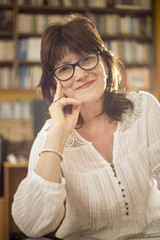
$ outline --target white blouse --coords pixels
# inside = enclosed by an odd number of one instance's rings
[[[51,125],[51,120],[47,120],[41,131],[39,133],[32,147],[29,163],[29,168],[27,177],[22,181],[14,197],[14,201],[12,207],[12,214],[15,221],[19,227],[27,236],[34,237],[40,237],[56,230],[57,237],[69,240],[91,239],[108,240],[114,240],[135,239],[139,237],[146,239],[152,236],[157,236],[160,240],[160,190],[160,158],[160,106],[157,100],[150,94],[143,92],[132,92],[127,95],[134,103],[134,112],[128,111],[123,114],[123,120],[118,123],[117,129],[114,134],[113,155],[113,164],[108,163],[97,151],[92,144],[80,136],[76,130],[73,130],[69,136],[63,154],[63,160],[61,164],[62,172],[61,184],[50,182],[37,175],[34,170],[45,142],[47,132]]]

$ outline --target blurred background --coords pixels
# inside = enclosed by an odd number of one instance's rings
[[[37,134],[46,120],[48,109],[42,98],[40,91],[37,87],[41,77],[40,51],[41,35],[46,26],[50,23],[57,21],[61,21],[71,13],[79,13],[90,18],[94,22],[104,41],[105,46],[123,61],[125,67],[122,74],[121,88],[142,90],[151,93],[160,101],[160,0],[46,0],[0,0],[0,240],[16,240],[23,239],[24,236],[16,226],[13,221],[11,214],[11,204],[13,200],[13,196],[19,183],[27,174],[28,159],[31,146]]]

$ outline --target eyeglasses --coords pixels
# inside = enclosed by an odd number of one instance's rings
[[[90,70],[96,67],[99,61],[99,51],[92,53],[90,53],[84,56],[75,63],[73,64],[66,64],[57,68],[53,70],[53,74],[58,80],[62,81],[66,81],[73,77],[73,76],[75,72],[75,67],[78,66],[82,69],[85,70]]]

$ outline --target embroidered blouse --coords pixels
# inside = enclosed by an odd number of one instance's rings
[[[129,111],[123,114],[123,120],[118,123],[117,129],[114,134],[113,155],[113,159],[112,164],[108,163],[97,151],[91,143],[82,138],[76,130],[72,131],[67,140],[63,154],[63,159],[61,166],[63,175],[60,184],[56,183],[50,182],[37,175],[34,170],[45,142],[47,132],[51,125],[51,120],[47,120],[45,124],[35,140],[31,150],[27,177],[21,182],[15,195],[12,207],[12,214],[16,223],[25,234],[31,237],[39,237],[56,230],[56,236],[67,240],[94,239],[105,240],[103,239],[114,240],[135,239],[137,235],[146,238],[152,236],[160,236],[160,129],[160,106],[157,100],[151,94],[144,92],[131,92],[126,96],[134,102],[134,112]]]

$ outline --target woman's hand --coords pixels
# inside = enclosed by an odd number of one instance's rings
[[[52,101],[54,102],[50,105],[49,110],[52,121],[52,129],[56,129],[55,128],[60,131],[63,131],[68,137],[68,135],[75,127],[77,123],[80,110],[81,103],[79,100],[71,98],[67,98],[63,93],[61,82],[57,81],[57,88],[56,93],[54,99],[60,99],[57,101]],[[64,107],[69,106],[67,105],[72,105],[72,112],[64,111]]]

